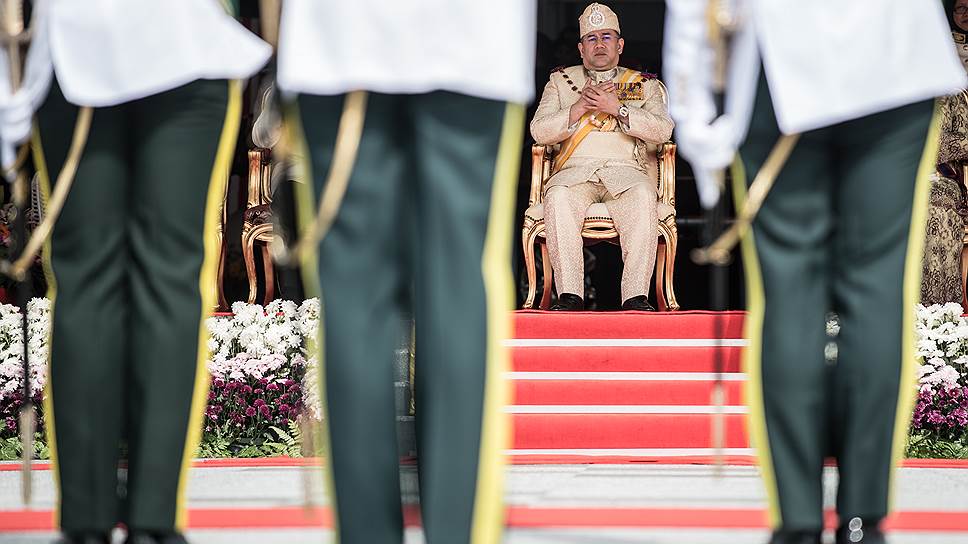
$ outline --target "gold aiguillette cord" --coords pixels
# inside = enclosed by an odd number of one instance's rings
[[[730,252],[747,232],[771,189],[780,171],[791,154],[800,135],[782,135],[772,149],[765,162],[758,172],[749,188],[747,198],[734,223],[711,244],[707,247],[694,249],[690,256],[697,265],[712,264],[722,266],[728,264],[730,260]]]

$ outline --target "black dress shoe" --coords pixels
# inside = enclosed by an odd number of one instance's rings
[[[584,310],[584,300],[578,295],[570,293],[563,293],[558,296],[558,302],[550,308],[555,311],[579,311]]]
[[[879,527],[879,520],[863,520],[860,518],[852,518],[847,525],[840,526],[836,533],[836,544],[886,544],[886,539]]]
[[[110,533],[106,533],[91,531],[89,532],[65,532],[54,544],[111,544]]]
[[[645,295],[639,295],[630,298],[622,303],[622,310],[647,311],[653,312],[657,310],[653,307],[649,302]]]
[[[822,533],[818,531],[804,530],[780,530],[774,532],[768,544],[822,544]]]
[[[184,536],[176,532],[154,532],[135,530],[130,530],[124,544],[189,544]]]

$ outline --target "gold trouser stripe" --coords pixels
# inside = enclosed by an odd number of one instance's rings
[[[309,246],[299,254],[299,263],[304,292],[307,297],[317,296],[320,300],[319,324],[316,346],[307,346],[307,353],[317,353],[317,391],[320,401],[321,420],[319,431],[313,434],[318,442],[312,445],[320,450],[324,459],[331,460],[331,433],[328,423],[328,403],[326,393],[325,324],[324,301],[319,282],[318,261],[318,243]],[[313,224],[316,213],[315,207],[314,184],[311,155],[302,124],[298,102],[294,101],[285,109],[285,133],[288,140],[287,148],[295,151],[292,157],[296,162],[295,166],[297,179],[301,183],[296,183],[294,189],[296,227],[297,232],[293,234],[293,243],[300,238],[303,232]],[[332,544],[339,544],[340,538],[338,502],[332,470],[332,461],[327,461],[322,468],[322,482],[331,507],[333,530]]]
[[[471,544],[498,544],[502,539],[504,520],[503,494],[504,488],[504,451],[511,442],[511,428],[509,416],[503,412],[503,407],[510,402],[510,388],[504,377],[505,371],[509,370],[509,355],[501,343],[511,335],[511,313],[514,297],[510,263],[515,191],[524,129],[524,107],[519,104],[507,104],[496,161],[487,231],[482,258],[482,269],[487,303],[487,334],[486,373],[480,450],[471,537]]]
[[[228,84],[228,98],[225,121],[218,145],[208,190],[203,230],[204,256],[199,277],[199,291],[201,300],[195,382],[176,496],[175,526],[180,532],[185,529],[187,521],[185,492],[189,471],[202,434],[202,421],[211,379],[206,366],[209,355],[207,344],[208,335],[205,323],[207,317],[216,304],[216,271],[219,246],[218,225],[225,187],[229,176],[241,120],[242,82],[232,79]]]
[[[779,504],[779,496],[770,448],[767,430],[763,395],[762,372],[762,338],[765,309],[765,295],[762,276],[754,240],[753,230],[749,229],[742,238],[741,245],[746,281],[747,303],[747,315],[744,326],[744,336],[750,341],[743,353],[743,369],[747,376],[745,392],[749,413],[747,419],[748,435],[757,452],[760,470],[767,496],[769,524],[771,528],[777,528],[783,523]],[[747,190],[745,169],[741,159],[738,155],[732,164],[732,177],[737,210],[741,208],[746,199]]]
[[[289,158],[294,163],[295,177],[298,182],[294,186],[294,200],[296,231],[292,235],[291,245],[296,243],[302,237],[302,233],[312,225],[315,214],[314,180],[312,176],[311,157],[302,124],[298,102],[294,101],[286,107],[284,116],[285,126],[284,133],[288,142],[283,147],[291,152]],[[300,273],[306,297],[320,296],[318,272],[318,244],[314,244],[299,255]]]
[[[57,449],[53,403],[53,392],[51,374],[53,322],[57,292],[57,284],[51,260],[52,235],[45,240],[41,254],[42,267],[48,286],[46,295],[51,304],[50,318],[51,324],[48,335],[48,350],[45,389],[43,399],[44,421],[49,454],[55,489],[55,505],[53,510],[54,526],[59,528],[61,517],[61,487]],[[39,126],[35,123],[32,133],[31,144],[36,168],[39,176],[41,195],[45,205],[51,195],[50,178],[39,130]]]
[[[920,293],[922,258],[925,239],[931,175],[935,171],[940,135],[940,118],[936,103],[918,170],[914,190],[911,220],[904,271],[902,298],[901,364],[896,416],[892,447],[892,462],[889,477],[888,510],[893,506],[895,468],[900,462],[906,449],[908,430],[911,421],[916,395],[916,370],[919,365],[915,351],[915,308],[920,299]]]

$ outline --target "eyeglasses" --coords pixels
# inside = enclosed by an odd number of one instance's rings
[[[598,42],[599,37],[595,35],[589,35],[581,39],[581,42],[585,44],[593,44]],[[603,34],[600,39],[604,43],[609,43],[613,40],[617,39],[619,37],[608,32],[608,34]]]
[[[968,14],[968,6],[964,5],[962,5],[955,8],[954,11],[955,14],[961,16]]]

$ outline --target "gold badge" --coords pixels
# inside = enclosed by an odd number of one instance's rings
[[[643,100],[643,88],[641,82],[635,82],[631,83],[616,83],[617,94],[620,101],[632,101]]]

